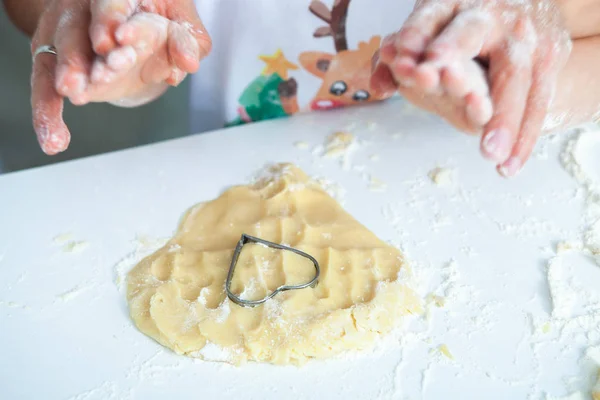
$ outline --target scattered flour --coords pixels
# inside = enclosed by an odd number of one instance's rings
[[[197,352],[190,354],[190,356],[203,359],[204,361],[221,362],[229,362],[232,358],[230,351],[208,341],[203,348]]]
[[[335,182],[325,178],[319,177],[313,177],[312,179],[320,185],[329,195],[335,199],[341,204],[343,205],[344,201],[345,201],[346,191],[341,185]]]
[[[561,161],[564,167],[582,187],[585,200],[585,207],[583,221],[585,227],[582,238],[583,252],[593,257],[598,265],[600,265],[600,181],[597,180],[586,170],[582,160],[588,156],[587,152],[591,151],[595,146],[599,146],[599,141],[600,131],[596,130],[588,131],[584,130],[577,133],[573,139],[569,140],[561,155]]]
[[[64,245],[63,248],[63,252],[68,253],[80,253],[87,249],[89,247],[90,243],[86,241],[70,241]]]
[[[230,306],[230,302],[229,298],[225,298],[217,308],[216,311],[218,313],[216,319],[214,320],[218,323],[220,323],[225,322],[231,311]]]
[[[438,352],[449,359],[454,360],[454,357],[446,344],[441,344],[437,349]]]
[[[72,240],[73,238],[73,234],[71,233],[62,233],[64,234],[59,234],[54,237],[53,239],[53,243],[57,245],[63,245]]]
[[[119,291],[123,292],[125,288],[127,274],[131,268],[137,264],[142,258],[154,252],[167,243],[169,239],[167,238],[153,238],[143,235],[138,235],[134,242],[136,246],[134,250],[125,256],[116,263],[114,267],[115,275],[115,283]]]
[[[74,235],[69,232],[56,235],[52,240],[53,244],[57,246],[62,246],[62,251],[66,253],[81,253],[89,247],[90,243],[86,241],[79,241],[73,239]]]
[[[325,157],[339,160],[344,170],[351,170],[351,157],[361,144],[359,142],[353,134],[345,132],[336,132],[327,138],[322,148],[316,149],[317,153]]]
[[[588,256],[600,266],[600,183],[592,177],[582,161],[591,147],[590,139],[596,140],[600,132],[583,130],[578,132],[567,143],[560,157],[563,167],[581,186],[579,193],[583,193],[584,209],[582,221],[583,231],[580,238],[573,240],[564,240],[556,244],[556,255],[549,260],[547,268],[547,278],[552,304],[550,320],[542,324],[538,324],[534,336],[543,344],[543,335],[556,333],[560,341],[565,343],[565,349],[576,349],[573,346],[585,343],[592,345],[580,361],[581,368],[590,378],[585,382],[590,382],[588,391],[576,390],[566,397],[557,397],[547,396],[547,399],[564,400],[587,399],[591,396],[595,400],[600,399],[600,388],[598,380],[598,369],[600,365],[600,294],[597,290],[591,290],[583,285],[579,276],[570,269],[570,265],[565,257],[570,253],[577,252]],[[582,381],[582,377],[572,377],[576,381]]]
[[[450,168],[436,167],[428,173],[428,175],[432,182],[437,186],[441,187],[445,187],[452,186],[455,182],[456,177],[455,176],[455,170]]]
[[[80,295],[84,292],[91,288],[91,285],[79,285],[57,296],[57,298],[63,301],[64,302],[68,302],[72,300]]]
[[[384,182],[375,177],[371,176],[369,182],[369,190],[375,192],[385,192],[387,188],[387,183]]]
[[[294,143],[294,146],[299,149],[304,150],[308,149],[309,148],[309,144],[306,142],[302,141],[298,141]]]

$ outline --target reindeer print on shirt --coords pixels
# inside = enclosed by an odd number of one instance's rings
[[[291,115],[303,110],[323,110],[385,99],[370,90],[369,81],[379,49],[381,40],[381,36],[373,36],[368,40],[359,42],[356,49],[349,49],[346,32],[346,21],[351,0],[334,0],[331,10],[321,1],[312,1],[308,8],[311,13],[326,24],[312,33],[314,38],[332,38],[335,53],[316,51],[303,51],[298,56],[298,62],[304,70],[321,80],[321,85],[308,104],[298,106],[297,93],[299,84],[296,78],[287,76],[299,69],[297,64],[285,58],[283,51],[279,48],[273,55],[260,55],[259,59],[267,64],[260,76],[250,83],[239,98],[238,117],[231,125]]]
[[[299,61],[305,69],[324,81],[310,105],[311,110],[327,109],[356,104],[368,101],[380,100],[384,98],[375,95],[370,91],[369,81],[379,49],[381,40],[380,36],[374,36],[367,42],[359,42],[357,50],[349,50],[346,37],[346,21],[350,0],[336,0],[331,11],[320,1],[313,1],[309,8],[312,13],[329,25],[316,29],[313,36],[317,38],[324,37],[332,37],[335,46],[336,54],[317,52],[305,52],[300,54]]]

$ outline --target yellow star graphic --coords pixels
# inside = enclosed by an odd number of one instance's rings
[[[264,75],[268,75],[276,73],[283,79],[288,79],[288,70],[296,70],[300,68],[295,64],[286,59],[280,48],[272,55],[260,55],[259,59],[263,61],[267,64],[265,68],[260,72]]]

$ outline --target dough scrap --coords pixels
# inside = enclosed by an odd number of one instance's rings
[[[315,182],[295,166],[284,164],[272,167],[271,175],[251,185],[230,188],[215,200],[195,206],[185,215],[175,236],[163,247],[143,260],[129,272],[127,295],[132,319],[142,332],[179,354],[235,364],[252,361],[280,364],[301,364],[312,358],[328,358],[349,350],[360,350],[372,347],[378,338],[399,326],[405,316],[422,312],[421,301],[410,288],[408,267],[400,251],[380,240],[351,216]],[[263,305],[255,308],[242,308],[228,299],[224,287],[233,251],[242,233],[298,248],[314,256],[321,265],[321,276],[316,287],[280,293]],[[293,284],[310,280],[315,270],[308,260],[292,253],[247,243],[240,255],[231,289],[243,298],[257,299],[284,283]]]

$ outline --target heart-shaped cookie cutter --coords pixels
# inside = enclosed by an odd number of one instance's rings
[[[226,292],[229,299],[240,306],[247,307],[255,307],[264,303],[279,293],[284,291],[301,289],[309,287],[316,287],[320,273],[320,267],[317,260],[310,255],[300,250],[291,247],[257,238],[246,234],[242,234],[241,238],[235,248],[226,281]],[[272,248],[280,250],[289,251],[308,259],[314,264],[315,270],[315,277],[309,282],[297,285],[282,285],[265,297],[258,300],[245,300],[234,294],[231,290],[232,281],[238,259],[243,247],[246,243],[257,243]]]

